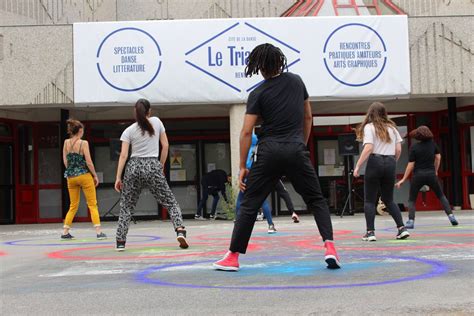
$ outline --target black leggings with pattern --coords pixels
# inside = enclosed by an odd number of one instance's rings
[[[180,227],[183,227],[183,223],[181,210],[172,192],[169,187],[163,172],[163,167],[157,158],[148,157],[142,158],[133,157],[127,162],[123,183],[123,187],[120,202],[120,212],[116,237],[119,241],[125,241],[127,235],[132,213],[138,201],[141,192],[144,188],[148,188],[158,202],[168,210],[171,219],[175,230]]]

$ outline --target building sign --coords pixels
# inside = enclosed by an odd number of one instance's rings
[[[126,27],[115,30],[106,36],[100,44],[97,50],[97,71],[103,81],[113,88],[117,90],[126,92],[142,90],[152,83],[159,73],[162,65],[160,48],[154,37],[145,31],[138,28],[129,27]]]
[[[384,71],[387,61],[387,49],[383,39],[376,30],[362,23],[349,23],[339,27],[330,34],[325,43],[323,51],[324,53],[324,63],[327,70],[334,79],[344,85],[352,87],[358,87],[368,85],[377,79]],[[348,69],[354,76],[347,77]]]
[[[244,71],[250,51],[259,44],[270,43],[280,48],[287,57],[289,71],[299,74],[305,82],[311,99],[351,98],[407,95],[410,91],[410,76],[407,16],[361,16],[355,17],[279,18],[197,20],[123,22],[80,23],[74,24],[74,101],[80,105],[129,104],[144,96],[156,104],[185,103],[239,103],[245,101],[249,93],[263,81],[261,76],[245,77]]]

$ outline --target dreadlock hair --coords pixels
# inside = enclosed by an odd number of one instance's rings
[[[147,116],[150,112],[150,103],[148,100],[144,99],[140,99],[136,102],[135,107],[135,117],[139,127],[140,127],[143,136],[147,131],[149,135],[149,136],[153,136],[155,133],[153,126],[152,126],[147,117]]]
[[[266,77],[272,77],[284,71],[287,67],[287,60],[285,56],[282,51],[278,48],[269,43],[265,43],[257,46],[253,49],[248,58],[247,65],[245,69],[245,73],[246,77],[250,77],[255,74],[261,73]]]

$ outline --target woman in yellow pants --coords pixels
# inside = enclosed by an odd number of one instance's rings
[[[90,154],[88,142],[81,139],[84,133],[84,129],[83,124],[79,121],[71,119],[67,121],[69,138],[64,142],[63,153],[63,160],[66,168],[64,176],[67,178],[67,182],[70,200],[70,205],[69,210],[64,221],[64,229],[60,240],[70,240],[75,238],[69,232],[75,215],[79,206],[81,188],[83,190],[95,229],[96,229],[97,239],[106,239],[106,235],[101,232],[101,227],[95,189],[99,182]]]

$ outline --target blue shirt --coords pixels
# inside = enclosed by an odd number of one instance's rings
[[[258,138],[255,133],[252,133],[252,142],[250,147],[249,150],[246,163],[246,168],[249,169],[251,168],[254,161],[254,156],[258,141]]]

